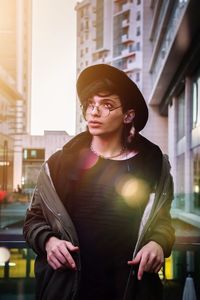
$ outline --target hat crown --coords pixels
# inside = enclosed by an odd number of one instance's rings
[[[80,99],[81,92],[88,86],[97,80],[101,80],[106,78],[112,81],[116,86],[119,91],[119,94],[124,96],[125,102],[133,103],[133,105],[135,112],[134,124],[135,128],[138,132],[142,130],[146,124],[148,119],[148,110],[145,99],[137,86],[123,71],[116,68],[110,65],[104,64],[93,65],[88,67],[81,72],[77,80],[77,92]]]

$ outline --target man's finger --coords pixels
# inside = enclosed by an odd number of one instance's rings
[[[66,260],[66,258],[62,251],[60,250],[62,249],[58,249],[54,254],[54,258],[55,256],[56,258],[61,264],[65,264]]]
[[[49,265],[55,270],[57,269],[56,265],[51,261],[49,261]]]
[[[54,266],[55,268],[54,267],[55,270],[61,268],[62,266],[62,265],[59,261],[55,256],[51,256],[49,260],[50,264]]]
[[[154,272],[157,273],[159,272],[163,265],[162,263],[161,265],[159,264],[156,268],[155,266]]]
[[[72,269],[76,269],[76,265],[74,260],[68,251],[65,256],[68,264],[69,264]]]
[[[148,260],[148,256],[144,255],[143,255],[140,262],[138,272],[138,280],[141,280],[144,272],[145,268],[146,265]]]

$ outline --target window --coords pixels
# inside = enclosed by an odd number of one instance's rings
[[[141,27],[137,27],[136,30],[136,36],[140,36],[141,33],[140,28]]]
[[[139,21],[141,19],[141,15],[140,11],[137,11],[136,16],[136,21]]]
[[[43,161],[45,158],[45,150],[43,149],[36,149],[30,148],[26,148],[24,149],[23,150],[23,160],[26,161],[39,160]]]
[[[185,175],[185,169],[184,164],[185,158],[183,153],[182,155],[178,156],[177,159],[177,187],[176,204],[177,208],[182,209],[184,209],[185,205],[185,186],[184,182],[185,178],[184,173]]]
[[[194,212],[199,212],[200,214],[200,147],[198,147],[193,150],[193,208]]]
[[[135,79],[137,83],[138,82],[140,81],[140,73],[138,71],[135,75]]]
[[[141,4],[141,0],[137,0],[137,5],[140,5]]]
[[[97,0],[96,5],[96,49],[99,49],[103,47],[103,41],[104,23],[104,1],[102,0]]]
[[[185,93],[183,93],[185,92],[181,93],[177,100],[178,101],[177,113],[177,142],[185,136]]]
[[[132,73],[129,73],[128,75],[131,80],[132,78]]]
[[[136,51],[140,51],[140,42],[137,42],[136,45],[135,49],[136,47]]]
[[[80,43],[83,44],[84,40],[84,38],[82,34],[80,37]]]
[[[86,20],[85,25],[85,29],[88,30],[89,29],[89,25],[88,20]]]
[[[200,72],[195,79],[193,83],[193,96],[193,112],[192,114],[193,128],[198,127],[200,124]]]

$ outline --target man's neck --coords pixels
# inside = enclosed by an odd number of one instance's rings
[[[122,151],[123,147],[122,143],[121,142],[121,137],[119,136],[113,136],[106,135],[108,136],[93,136],[92,141],[92,148],[98,153],[104,156],[109,157],[116,155]]]

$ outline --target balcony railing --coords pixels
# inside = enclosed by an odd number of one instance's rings
[[[122,22],[122,26],[123,28],[129,26],[129,20],[128,19],[124,19]]]
[[[18,241],[13,240],[11,235],[8,234],[5,240],[0,235],[0,247],[7,248],[11,255],[9,260],[4,264],[1,263],[0,268],[0,290],[2,299],[7,299],[11,300],[20,299],[31,300],[35,299],[34,261],[35,259],[35,254],[28,248],[26,243],[22,240]],[[198,282],[200,275],[200,268],[199,264],[200,258],[200,244],[194,244],[180,243],[181,242],[174,244],[174,248],[171,256],[165,260],[164,268],[159,273],[159,274],[164,286],[164,300],[173,299],[182,300],[183,293],[185,286],[186,279],[187,279],[189,275],[193,282],[196,296],[196,299],[199,299],[200,293]]]
[[[9,300],[20,299],[30,300],[35,299],[34,260],[35,260],[35,255],[31,249],[29,249],[22,235],[22,228],[25,211],[27,207],[26,199],[21,199],[19,203],[19,201],[10,206],[2,206],[1,215],[3,221],[0,232],[0,249],[7,248],[10,253],[10,259],[5,262],[1,262],[0,269],[0,298]],[[198,283],[200,276],[200,246],[199,239],[193,240],[190,238],[181,238],[180,231],[176,233],[176,240],[171,257],[165,260],[164,269],[159,273],[164,285],[164,300],[173,299],[182,300],[186,279],[193,282],[197,299],[200,299],[200,288]],[[26,202],[23,204],[23,200]]]
[[[123,34],[125,35],[122,35],[121,39],[122,43],[131,42],[133,42],[133,38],[128,34]]]
[[[16,237],[13,238],[13,236],[8,234],[9,235],[0,235],[0,271],[0,298],[3,299],[16,300],[14,299],[35,300],[35,290],[34,267],[35,255],[31,249],[27,247],[27,244],[22,240],[14,240]],[[10,258],[8,261],[2,262],[2,249],[7,250],[10,254]]]

